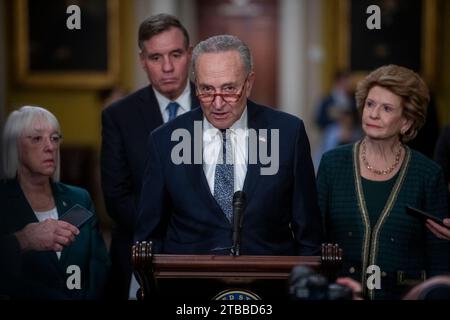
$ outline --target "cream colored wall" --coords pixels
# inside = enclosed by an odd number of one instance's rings
[[[321,22],[322,1],[312,0],[279,0],[279,28],[279,34],[278,91],[278,105],[281,110],[296,115],[303,119],[310,142],[313,154],[319,145],[321,137],[314,122],[315,107],[321,96],[321,75],[320,71],[323,67],[324,61],[324,47],[322,43]]]

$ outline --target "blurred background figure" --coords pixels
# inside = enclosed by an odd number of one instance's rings
[[[339,146],[355,142],[362,137],[359,118],[355,103],[351,73],[345,70],[336,72],[333,84],[332,92],[322,100],[318,106],[315,120],[322,133],[321,141],[313,157],[314,166],[317,171],[322,155],[326,152]]]
[[[358,114],[356,110],[348,107],[336,109],[335,122],[328,125],[324,130],[322,137],[322,142],[314,156],[314,164],[317,171],[322,154],[339,146],[355,142],[361,138],[363,134],[360,125]]]
[[[358,117],[356,110],[342,109],[338,111],[335,123],[328,126],[325,131],[324,135],[323,144],[323,151],[325,152],[334,148],[341,145],[352,143],[358,140],[362,136],[362,132],[359,124]]]
[[[95,215],[79,229],[72,225],[59,219],[67,211],[77,204],[95,213],[94,206],[89,194],[86,190],[59,182],[60,164],[60,154],[59,149],[62,138],[58,121],[51,112],[39,107],[25,106],[11,113],[6,122],[3,135],[3,161],[6,180],[0,182],[0,200],[2,207],[0,214],[0,259],[3,270],[0,276],[0,293],[14,299],[97,299],[102,297],[109,270],[109,260],[106,248],[98,227]],[[68,267],[78,266],[78,286],[74,289],[69,287],[73,270]]]
[[[316,107],[317,112],[315,120],[316,123],[321,130],[325,130],[329,126],[336,123],[343,110],[352,112],[357,110],[356,109],[352,92],[351,73],[346,70],[341,70],[335,74],[331,93],[322,99],[317,108]]]

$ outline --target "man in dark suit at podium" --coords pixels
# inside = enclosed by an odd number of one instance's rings
[[[131,249],[139,199],[146,158],[146,142],[151,131],[168,121],[198,105],[193,84],[188,78],[192,48],[189,44],[189,36],[184,26],[175,17],[163,14],[150,17],[142,22],[139,29],[140,62],[148,77],[150,85],[145,87],[114,103],[102,112],[102,143],[101,158],[102,188],[108,213],[115,222],[112,233],[111,253],[112,267],[112,278],[110,291],[114,298],[127,299],[130,285],[131,271]]]
[[[183,115],[152,132],[148,144],[148,160],[144,177],[135,239],[152,241],[154,253],[189,254],[230,254],[233,230],[233,193],[241,189],[246,195],[246,208],[243,215],[240,249],[241,255],[319,255],[322,238],[322,227],[316,196],[316,186],[308,139],[302,121],[294,116],[265,107],[248,100],[255,77],[250,49],[242,41],[233,36],[215,36],[198,44],[193,51],[193,66],[195,73],[197,93],[201,106]],[[270,150],[270,157],[263,157],[264,151]]]

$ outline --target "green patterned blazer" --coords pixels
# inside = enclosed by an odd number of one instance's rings
[[[23,192],[17,180],[0,181],[0,262],[0,296],[6,296],[12,299],[38,299],[49,300],[96,299],[101,297],[108,277],[110,263],[105,244],[98,228],[97,220],[95,216],[80,228],[80,234],[76,236],[75,241],[69,246],[64,248],[59,259],[54,251],[35,251],[21,252],[17,239],[13,234],[22,229],[29,223],[38,222],[35,214],[27,201]],[[52,183],[52,189],[59,217],[77,203],[95,213],[93,204],[88,192],[83,189],[59,183]],[[77,265],[80,269],[81,287],[69,289],[66,282],[74,283],[69,278],[75,272],[67,267]]]
[[[371,225],[365,201],[358,159],[360,142],[340,147],[324,154],[319,167],[317,180],[319,203],[324,223],[327,241],[338,243],[343,250],[344,260],[341,275],[349,276],[362,283],[366,297],[370,299],[391,299],[400,298],[411,286],[433,275],[450,273],[450,242],[438,239],[425,226],[421,221],[406,214],[405,206],[412,206],[440,217],[447,216],[447,192],[441,168],[434,162],[418,152],[406,147],[405,157],[387,201],[377,221]],[[367,268],[372,265],[378,266],[380,269],[381,289],[369,289],[366,284],[368,279]],[[370,283],[375,284],[370,277]]]

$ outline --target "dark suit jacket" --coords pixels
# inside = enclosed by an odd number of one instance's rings
[[[0,212],[0,257],[3,270],[0,276],[0,294],[5,294],[13,298],[40,299],[92,299],[99,298],[103,292],[109,270],[109,259],[103,239],[99,231],[95,216],[80,228],[80,233],[72,244],[64,249],[59,260],[55,252],[51,251],[35,251],[21,252],[17,239],[13,234],[22,229],[28,224],[38,221],[16,180],[0,181],[0,201],[2,208]],[[92,201],[87,191],[83,189],[59,183],[52,184],[54,196],[59,216],[61,216],[74,205],[78,204],[95,213]],[[67,288],[66,282],[71,273],[67,273],[67,268],[72,265],[79,266],[81,273],[81,290],[71,290]]]
[[[131,248],[139,198],[145,166],[147,152],[146,150],[148,138],[151,131],[163,124],[163,120],[157,99],[151,86],[147,86],[114,103],[102,112],[101,176],[103,193],[108,214],[116,223],[112,235],[111,254],[113,265],[113,272],[123,280],[113,279],[113,281],[124,281],[123,288],[114,290],[127,291],[131,274]],[[191,107],[198,106],[194,85],[191,82]],[[119,270],[115,271],[117,266]]]
[[[450,125],[446,125],[443,129],[436,144],[434,152],[434,160],[442,167],[444,174],[445,180],[447,184],[450,182]]]
[[[254,129],[279,129],[279,172],[274,175],[260,175],[261,164],[248,164],[243,190],[247,197],[247,207],[244,214],[242,232],[241,255],[318,255],[322,238],[322,229],[316,194],[316,186],[308,139],[302,121],[295,117],[248,101],[248,127]],[[217,250],[232,246],[232,227],[211,193],[201,164],[187,164],[175,165],[171,160],[171,150],[179,141],[171,141],[171,134],[175,129],[186,128],[193,137],[194,121],[203,121],[202,108],[198,108],[157,129],[151,134],[148,145],[149,157],[145,173],[135,240],[150,240],[154,242],[154,250],[158,252],[180,254],[228,254],[229,250]],[[271,141],[267,138],[267,144],[271,146]],[[202,143],[202,136],[197,138]]]
[[[326,231],[326,241],[339,244],[345,255],[342,267],[339,271],[339,276],[348,276],[364,284],[372,272],[366,273],[368,265],[377,265],[382,272],[380,289],[370,290],[364,285],[363,291],[372,299],[400,299],[412,284],[418,283],[423,276],[429,277],[447,273],[450,269],[450,242],[438,238],[427,229],[422,221],[406,214],[405,206],[411,206],[442,218],[447,217],[446,189],[444,185],[442,171],[435,163],[417,151],[406,148],[405,157],[389,195],[389,199],[383,200],[384,207],[377,217],[377,221],[371,221],[370,216],[376,214],[369,212],[370,206],[366,205],[372,201],[381,201],[378,194],[370,193],[364,189],[360,174],[359,163],[354,161],[359,153],[360,141],[354,144],[340,147],[323,154],[317,177],[319,202]]]

